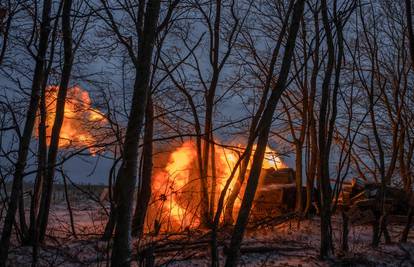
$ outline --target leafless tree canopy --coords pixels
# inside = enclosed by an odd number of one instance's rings
[[[306,257],[316,263],[320,261],[336,264],[379,264],[384,262],[369,262],[368,255],[393,243],[403,255],[392,260],[413,263],[410,231],[414,209],[413,181],[414,177],[414,36],[411,0],[164,0],[0,0],[0,265],[70,265],[153,266],[173,263],[236,266],[249,263],[266,265],[269,258],[284,251],[302,251],[296,258],[289,254],[288,261]],[[311,245],[299,247],[283,241],[279,230],[292,227],[293,221],[299,239],[308,234],[301,225],[310,225]],[[360,242],[349,235],[352,230],[370,238],[366,242],[367,255],[353,250]],[[74,249],[91,248],[86,260],[63,249],[63,243]],[[271,229],[263,240],[257,241],[262,229]]]

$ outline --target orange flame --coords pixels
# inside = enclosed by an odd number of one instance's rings
[[[75,86],[68,89],[64,113],[64,118],[60,134],[59,147],[62,148],[70,148],[68,147],[79,148],[90,147],[89,150],[93,155],[97,150],[91,147],[97,143],[96,133],[106,125],[107,121],[102,113],[98,110],[91,107],[92,103],[88,92],[77,86]],[[47,143],[50,144],[51,135],[56,113],[56,106],[59,86],[48,86],[46,89],[46,133]]]
[[[275,156],[277,155],[276,151],[272,150],[270,147],[266,146],[265,155],[262,166],[262,168],[266,169],[275,168],[273,169],[278,169],[287,168],[287,165],[283,163],[279,156]],[[253,152],[250,161],[250,163],[251,165],[253,158]],[[253,146],[253,151],[256,150],[256,145]],[[250,167],[250,165],[249,164],[249,169]]]
[[[156,172],[153,179],[153,193],[156,206],[152,208],[157,214],[150,217],[156,217],[163,225],[163,229],[170,230],[172,229],[181,230],[185,228],[197,227],[200,223],[199,212],[201,200],[199,192],[200,192],[199,172],[197,166],[197,151],[195,145],[192,141],[186,141],[169,155],[168,161],[163,170]],[[239,158],[239,153],[234,149],[229,149],[215,146],[215,159],[217,185],[215,197],[218,199]],[[266,154],[263,164],[263,168],[273,168],[277,169],[286,167],[274,151],[267,147]],[[238,170],[237,170],[228,191],[231,191],[238,176]],[[236,210],[241,206],[239,198],[234,205]],[[211,180],[211,170],[209,170],[209,180]]]

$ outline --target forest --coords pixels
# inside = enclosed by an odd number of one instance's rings
[[[0,266],[278,266],[414,266],[414,234],[411,230],[414,211],[414,44],[412,0],[0,0]]]

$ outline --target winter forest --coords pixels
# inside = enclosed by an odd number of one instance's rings
[[[0,266],[289,266],[414,266],[414,233],[412,229],[414,209],[414,57],[413,2],[407,0],[0,0]]]

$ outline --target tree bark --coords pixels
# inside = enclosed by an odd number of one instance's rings
[[[36,263],[35,259],[37,259],[38,237],[38,218],[39,208],[42,191],[43,180],[46,175],[47,157],[47,143],[46,128],[48,127],[46,124],[47,118],[46,93],[46,89],[50,72],[51,70],[55,53],[55,47],[59,20],[55,19],[54,25],[51,37],[51,41],[49,55],[49,62],[44,72],[41,90],[39,113],[38,140],[39,138],[38,147],[38,161],[34,189],[32,196],[30,208],[30,223],[29,232],[24,244],[33,244],[33,262]],[[62,2],[59,6],[56,17],[60,17],[63,5]]]
[[[12,21],[14,14],[11,14],[12,11],[11,2],[7,2],[9,3],[7,9],[4,14],[5,17],[7,14],[7,20],[5,24],[5,28],[4,25],[3,21],[4,17],[2,17],[0,23],[2,24],[0,28],[0,30],[2,34],[2,43],[0,51],[0,65],[2,65],[4,61],[4,60],[8,46],[9,36],[10,30],[12,23]]]
[[[414,38],[412,18],[412,5],[411,0],[405,0],[407,27],[409,43],[409,48],[410,54],[411,64],[414,68]],[[402,234],[401,241],[402,242],[407,242],[408,234],[410,230],[412,223],[413,213],[413,209],[414,208],[410,207],[408,213],[408,220]],[[404,168],[404,175],[406,176],[404,190],[405,188],[406,192],[411,192],[412,184],[412,180],[411,173],[407,170],[406,170],[410,164],[407,164],[406,168]],[[411,155],[409,155],[410,160],[411,159]],[[400,161],[404,161],[403,159]],[[403,153],[403,149],[402,152],[400,153]],[[411,151],[411,146],[410,149]]]
[[[65,197],[69,214],[70,222],[72,233],[75,239],[77,239],[76,229],[75,226],[73,214],[71,205],[69,197],[67,185],[66,176],[62,170],[62,176],[63,180]]]
[[[295,163],[295,172],[296,192],[296,199],[295,210],[300,214],[302,211],[302,188],[303,184],[302,179],[302,148],[303,144],[299,143],[295,143],[295,156],[296,154]]]
[[[145,219],[151,195],[151,185],[152,173],[153,161],[152,157],[153,149],[153,145],[152,138],[153,140],[154,117],[153,103],[152,102],[151,96],[149,96],[145,115],[145,126],[143,143],[143,166],[140,184],[137,195],[136,203],[135,212],[132,225],[132,235],[140,237],[143,235]]]
[[[24,194],[23,190],[23,186],[22,184],[22,188],[19,201],[19,208],[18,206],[19,215],[20,227],[22,238],[22,242],[23,244],[28,235],[28,227],[26,222],[25,211]]]
[[[274,87],[265,109],[262,117],[258,125],[258,140],[256,150],[254,154],[252,166],[241,206],[235,227],[234,228],[228,255],[225,266],[236,266],[239,258],[240,251],[240,247],[243,237],[245,229],[253,202],[258,183],[265,151],[272,122],[272,118],[278,102],[285,88],[289,73],[298,31],[301,18],[303,14],[305,0],[298,0],[294,5],[290,28],[288,33],[287,42],[284,49],[285,53],[283,57],[282,64],[277,82]]]
[[[116,184],[116,221],[115,232],[111,262],[111,266],[129,266],[131,259],[131,222],[133,197],[137,179],[138,154],[139,136],[143,125],[143,121],[149,92],[149,84],[151,69],[152,56],[154,44],[157,33],[157,24],[160,8],[160,0],[150,0],[147,4],[145,15],[144,26],[142,34],[142,38],[139,43],[139,49],[136,65],[136,74],[133,95],[123,149],[122,164],[118,172]]]
[[[413,31],[412,14],[412,7],[411,0],[405,0],[406,15],[407,23],[407,29],[408,33],[409,45],[411,64],[412,65],[414,66],[414,35]]]
[[[320,226],[321,234],[320,255],[321,259],[327,259],[333,255],[333,247],[332,234],[331,215],[332,189],[330,183],[329,162],[330,150],[332,139],[332,132],[336,117],[336,101],[338,86],[336,83],[333,91],[332,102],[332,112],[330,120],[328,122],[329,116],[328,107],[330,91],[330,83],[334,66],[335,55],[332,31],[328,14],[328,9],[326,0],[321,1],[321,9],[323,26],[326,34],[326,39],[328,50],[328,61],[325,70],[325,74],[322,86],[322,97],[320,106],[319,121],[319,134],[318,138],[319,146],[319,156],[318,173],[320,177],[320,198],[321,210],[320,214],[321,228]],[[340,64],[336,68],[337,80],[340,69]]]
[[[116,192],[113,187],[113,182],[116,178],[115,174],[116,172],[116,167],[121,158],[116,158],[115,154],[115,159],[113,163],[109,172],[108,181],[108,193],[110,205],[110,211],[108,221],[106,224],[103,235],[102,236],[102,240],[103,240],[107,241],[111,239],[115,226],[116,212],[116,206],[114,202],[114,199],[116,199]]]
[[[31,138],[35,122],[36,113],[38,109],[41,88],[43,77],[43,71],[45,63],[45,57],[47,49],[50,30],[50,24],[51,0],[46,0],[43,2],[42,17],[42,21],[40,27],[40,33],[38,51],[36,59],[36,64],[32,83],[30,101],[27,111],[26,120],[22,136],[19,144],[18,157],[15,166],[12,190],[7,212],[4,223],[0,245],[0,266],[5,266],[8,254],[12,229],[13,224],[15,220],[15,216],[19,199],[22,192],[22,186],[25,166],[27,161],[27,157]]]
[[[214,212],[216,207],[216,197],[217,183],[216,162],[215,155],[216,157],[214,138],[213,133],[211,133],[211,142],[212,140],[211,149],[211,156],[210,154],[211,160],[211,186],[210,201],[209,206],[210,204],[209,216],[213,221],[214,216]]]
[[[403,231],[400,242],[406,243],[408,238],[408,235],[412,225],[413,213],[413,209],[414,208],[410,207],[408,213],[408,219]]]
[[[314,13],[315,41],[315,50],[313,56],[313,66],[310,83],[310,92],[309,96],[308,107],[309,128],[308,130],[309,134],[310,154],[309,152],[310,158],[307,174],[306,199],[307,197],[304,213],[308,214],[313,202],[315,179],[317,171],[318,153],[317,133],[316,126],[315,113],[314,115],[317,80],[319,69],[319,48],[320,44],[319,29],[319,11],[315,11]]]
[[[31,203],[30,218],[30,231],[29,229],[30,235],[34,230],[34,226],[37,218],[40,198],[41,196],[41,186],[45,173],[47,155],[46,132],[46,117],[45,88],[43,88],[41,97],[40,108],[40,119],[38,131],[39,138],[38,157],[38,168],[35,181],[34,190],[32,197]]]
[[[208,182],[209,166],[211,166],[210,159],[210,152],[213,146],[211,137],[213,136],[212,129],[213,131],[213,115],[214,103],[220,72],[219,63],[220,41],[221,10],[222,5],[221,0],[215,0],[215,16],[213,30],[211,34],[210,51],[211,64],[213,73],[209,87],[205,94],[205,101],[206,105],[204,129],[203,163],[201,182],[201,222],[203,226],[210,226],[212,222],[212,219],[209,212],[211,203],[209,203]]]
[[[239,175],[237,180],[232,189],[227,201],[224,217],[224,223],[229,225],[233,224],[233,212],[234,204],[239,194],[245,179],[246,174],[249,163],[251,159],[252,150],[253,149],[249,148],[251,143],[252,146],[256,137],[257,137],[256,132],[257,126],[260,120],[260,118],[266,106],[266,100],[267,100],[271,85],[274,76],[273,75],[276,63],[282,43],[284,35],[282,34],[278,38],[277,42],[273,50],[268,72],[264,86],[263,94],[261,97],[259,105],[257,110],[253,117],[249,130],[249,135],[245,152],[244,151],[245,155],[239,171]],[[283,33],[286,32],[289,22],[289,18],[293,8],[294,1],[291,1],[289,5],[287,13],[282,25],[281,32]]]
[[[102,240],[109,241],[111,238],[113,234],[116,222],[117,215],[116,204],[111,204],[110,212],[109,216],[108,221],[106,224],[103,235],[102,236]],[[114,191],[114,199],[116,199],[116,194]]]
[[[344,252],[349,250],[348,240],[349,232],[349,220],[348,216],[344,210],[341,211],[342,219],[342,245],[341,243],[342,251],[344,251]]]
[[[47,227],[52,195],[55,172],[55,165],[59,148],[60,132],[63,124],[66,98],[72,69],[73,61],[72,33],[70,17],[72,2],[72,0],[64,0],[62,15],[62,29],[64,49],[64,61],[61,80],[59,86],[59,90],[56,102],[56,110],[55,117],[52,129],[51,138],[49,146],[46,173],[42,188],[42,195],[40,205],[38,222],[39,232],[39,240],[43,242],[46,232]]]
[[[41,188],[42,182],[45,176],[45,172],[47,156],[46,131],[46,105],[45,86],[43,86],[41,94],[40,107],[40,119],[38,131],[39,138],[38,151],[38,164],[36,176],[35,181],[34,190],[31,198],[30,215],[30,223],[29,232],[26,240],[25,241],[26,244],[32,244],[32,264],[36,266],[38,259],[38,231],[37,222],[39,207],[39,203],[41,195]]]

